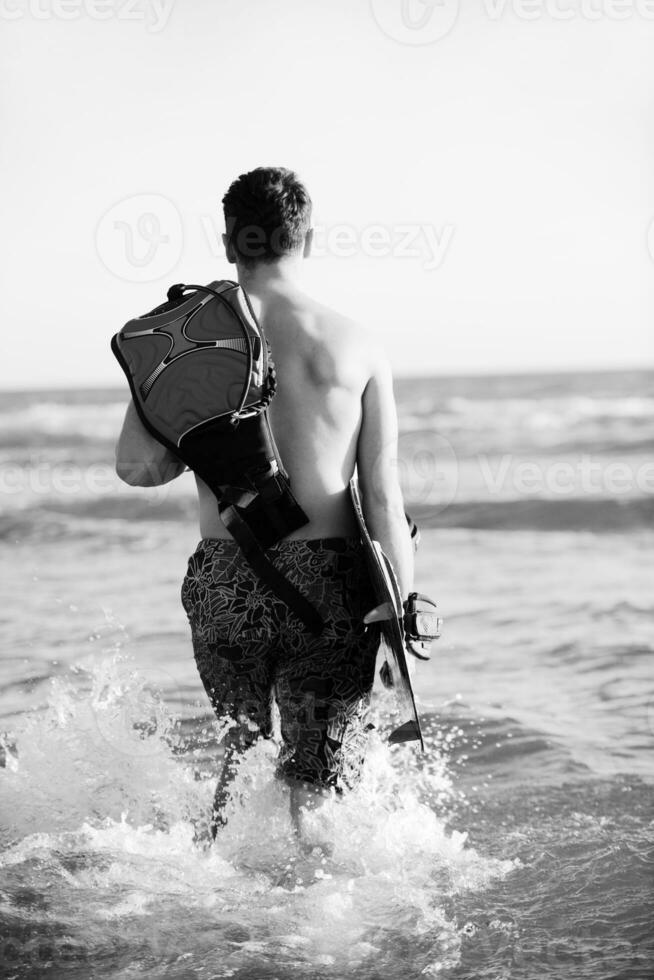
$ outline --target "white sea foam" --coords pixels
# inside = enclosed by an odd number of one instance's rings
[[[9,844],[0,860],[9,896],[30,868],[31,887],[46,895],[68,940],[90,948],[110,942],[118,929],[124,943],[137,940],[161,961],[190,949],[199,976],[208,976],[227,960],[237,968],[288,960],[297,969],[333,965],[343,972],[384,951],[391,976],[402,972],[388,935],[413,938],[422,967],[453,965],[459,957],[460,938],[443,905],[443,896],[480,889],[512,870],[513,862],[485,858],[466,844],[466,835],[446,830],[445,816],[419,800],[419,785],[429,785],[444,801],[452,791],[445,760],[438,752],[421,774],[405,748],[392,754],[378,741],[374,742],[363,787],[342,802],[330,801],[312,819],[328,826],[334,838],[334,855],[304,854],[293,837],[286,786],[274,778],[274,745],[260,741],[241,765],[230,804],[229,823],[213,848],[208,845],[206,825],[213,785],[206,767],[196,765],[197,748],[175,755],[176,725],[163,703],[120,654],[101,661],[90,674],[80,670],[71,680],[54,684],[47,709],[28,718],[18,733],[13,767],[0,771],[3,827]],[[52,960],[65,956],[64,941],[53,941]],[[405,776],[413,766],[418,777],[414,786]]]

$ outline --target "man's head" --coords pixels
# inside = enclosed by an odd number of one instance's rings
[[[309,194],[294,172],[284,168],[260,167],[238,177],[230,186],[222,201],[225,217],[226,233],[223,237],[228,259],[250,270],[261,263],[270,264],[289,257],[307,255],[310,249],[312,204]]]

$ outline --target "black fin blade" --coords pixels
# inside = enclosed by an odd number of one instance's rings
[[[393,744],[409,741],[418,741],[422,742],[421,732],[417,724],[414,720],[409,720],[393,731],[389,737],[389,742]]]

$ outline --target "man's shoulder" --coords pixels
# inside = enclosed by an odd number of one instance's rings
[[[281,326],[292,327],[287,336],[293,339],[297,350],[310,357],[314,372],[324,376],[334,383],[340,382],[347,387],[364,387],[370,377],[377,373],[384,355],[374,330],[362,320],[305,294],[296,294],[290,300],[287,296],[275,312],[275,318]]]
[[[375,332],[370,325],[341,311],[323,307],[318,332],[324,337],[331,354],[337,362],[348,368],[347,374],[354,373],[362,390],[373,376],[377,376],[384,368],[386,356]]]
[[[312,299],[306,307],[306,312],[312,319],[320,335],[325,338],[350,351],[354,348],[359,348],[362,355],[366,355],[366,359],[376,356],[379,351],[378,341],[370,325],[340,309],[334,308]]]

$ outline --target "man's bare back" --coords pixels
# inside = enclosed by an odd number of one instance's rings
[[[288,537],[304,539],[355,535],[356,529],[347,487],[355,468],[362,415],[362,396],[371,374],[372,351],[364,329],[344,316],[321,305],[301,291],[295,284],[284,280],[255,277],[244,285],[270,344],[277,373],[278,388],[269,410],[271,428],[295,495],[310,521]],[[203,538],[225,538],[229,536],[219,516],[215,497],[203,481],[196,477],[200,504],[200,531]]]
[[[310,521],[288,537],[294,540],[355,535],[357,531],[347,486],[356,465],[368,527],[393,563],[404,595],[412,589],[413,563],[412,547],[404,518],[397,464],[397,421],[390,369],[382,351],[364,327],[308,297],[294,281],[296,271],[291,263],[259,266],[253,274],[240,270],[239,277],[269,338],[277,371],[278,388],[269,408],[271,427],[293,491]],[[117,471],[125,482],[140,486],[166,483],[183,473],[186,467],[146,431],[130,402],[117,446]],[[200,537],[226,539],[230,537],[219,516],[216,497],[198,477]]]

